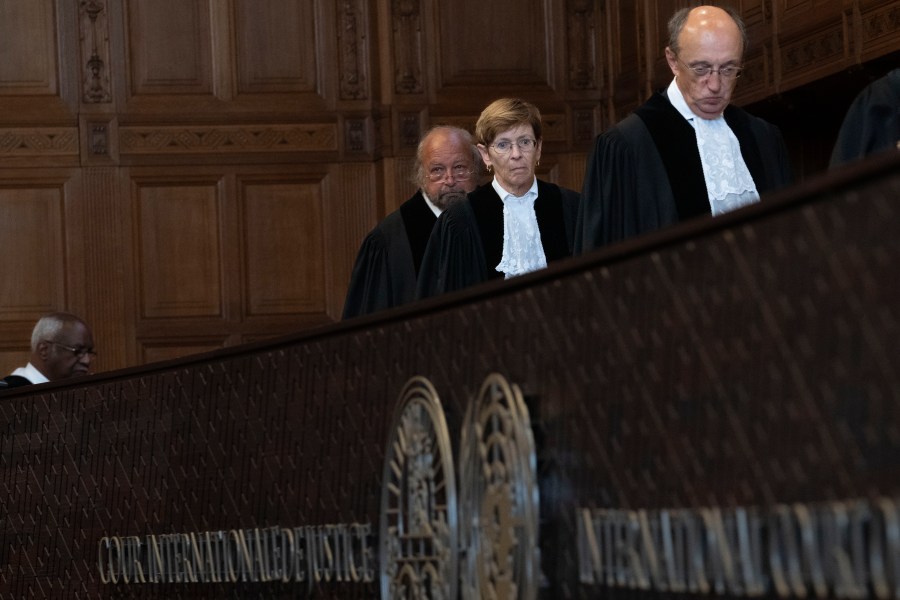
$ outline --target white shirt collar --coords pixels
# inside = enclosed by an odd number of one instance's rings
[[[35,367],[30,362],[24,367],[18,368],[11,374],[24,377],[34,384],[44,383],[50,380],[45,376]]]
[[[424,190],[420,190],[422,195],[425,200],[427,205],[432,211],[436,217],[439,217],[442,211],[442,210],[433,203],[427,194]]]
[[[677,84],[675,79],[673,79],[666,91],[669,100],[672,105],[691,125],[696,127],[693,120],[700,119],[689,107],[680,89]],[[716,120],[722,118],[721,114]]]
[[[491,184],[501,200],[505,201],[509,198],[518,199],[536,199],[538,194],[537,189],[537,181],[535,177],[529,190],[523,196],[516,196],[502,187],[495,178],[492,180]]]

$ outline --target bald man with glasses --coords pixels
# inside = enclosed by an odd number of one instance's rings
[[[62,380],[88,374],[93,360],[96,356],[91,329],[80,317],[67,313],[57,312],[43,316],[36,324],[32,332],[30,360],[25,367],[20,367],[1,381],[9,388]]]
[[[678,10],[669,21],[669,43],[664,52],[674,78],[666,89],[654,94],[646,103],[597,138],[586,168],[576,233],[576,253],[581,253],[683,221],[706,215],[716,216],[759,201],[760,194],[788,185],[792,180],[787,151],[778,128],[730,104],[733,91],[742,72],[747,39],[744,25],[736,11],[709,6]]]

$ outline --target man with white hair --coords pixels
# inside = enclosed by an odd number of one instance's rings
[[[481,169],[481,158],[470,133],[461,128],[449,126],[435,126],[424,135],[417,149],[414,180],[419,189],[415,194],[381,222],[368,234],[360,247],[350,281],[343,312],[343,319],[369,314],[413,301],[419,272],[427,242],[439,215],[451,205],[464,199],[477,185]]]
[[[31,355],[27,366],[19,368],[2,380],[9,388],[61,380],[88,374],[93,360],[96,356],[91,329],[80,317],[67,313],[57,312],[46,315],[39,319],[33,330],[31,342]]]

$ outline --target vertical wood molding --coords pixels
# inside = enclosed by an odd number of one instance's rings
[[[326,203],[325,207],[326,235],[328,240],[347,240],[347,243],[329,245],[329,264],[326,273],[326,286],[329,291],[328,312],[336,321],[340,318],[352,268],[358,248],[365,235],[374,224],[378,213],[378,189],[374,165],[367,163],[346,163],[339,166],[334,173],[334,185],[327,185],[325,190],[326,196],[330,190],[339,201]]]
[[[82,101],[90,104],[109,103],[111,99],[109,68],[110,62],[109,35],[107,13],[105,3],[98,0],[81,0],[79,14],[81,63],[83,68],[82,89]]]
[[[595,58],[596,60],[595,42],[597,29],[594,20],[593,0],[568,0],[566,5],[567,17],[567,39],[569,87],[574,90],[593,90],[597,88]]]
[[[394,71],[394,89],[397,94],[413,94],[422,93],[423,89],[422,78],[422,12],[419,0],[393,0],[391,16],[395,66]]]
[[[134,331],[133,301],[129,295],[134,286],[129,250],[131,246],[126,237],[128,218],[127,203],[120,200],[122,196],[117,177],[117,169],[113,167],[92,167],[83,170],[82,184],[83,228],[81,239],[83,259],[83,273],[74,284],[83,287],[84,307],[77,309],[91,326],[100,356],[98,368],[105,371],[135,364],[137,353]]]
[[[359,0],[343,0],[340,6],[338,39],[340,46],[339,56],[340,64],[340,99],[345,100],[363,100],[369,97],[367,72],[368,58],[366,28],[366,16]]]

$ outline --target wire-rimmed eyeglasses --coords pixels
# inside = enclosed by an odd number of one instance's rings
[[[449,169],[443,166],[435,166],[429,169],[426,175],[430,181],[435,182],[440,181],[446,178],[447,174],[451,173],[454,179],[460,181],[468,180],[475,171],[466,165],[457,165]]]
[[[44,341],[64,349],[74,354],[76,358],[82,358],[85,356],[89,356],[92,360],[97,355],[93,348],[75,347],[69,346],[58,342],[47,340]]]
[[[521,152],[526,153],[532,152],[536,147],[537,142],[534,138],[524,137],[518,139],[514,142],[507,140],[502,140],[490,145],[497,152],[501,154],[506,154],[510,152],[515,144]]]
[[[707,64],[701,64],[692,66],[685,63],[676,55],[676,60],[699,79],[707,78],[714,73],[718,74],[720,78],[725,81],[732,81],[741,76],[743,69],[741,66],[731,65],[722,66],[716,69]]]

